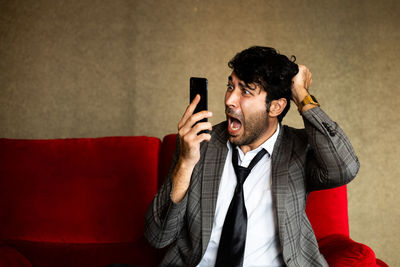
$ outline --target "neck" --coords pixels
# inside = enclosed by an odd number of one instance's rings
[[[248,152],[257,148],[270,138],[276,131],[278,126],[278,121],[276,120],[269,122],[269,126],[253,143],[244,145],[241,145],[240,148],[245,155]]]

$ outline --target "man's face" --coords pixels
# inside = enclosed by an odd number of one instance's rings
[[[225,97],[225,111],[228,123],[229,141],[233,144],[239,146],[245,146],[260,145],[267,133],[268,127],[268,120],[266,99],[267,93],[259,85],[253,84],[247,85],[236,76],[234,71],[228,79],[228,86]]]

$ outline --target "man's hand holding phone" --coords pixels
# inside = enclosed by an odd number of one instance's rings
[[[212,131],[212,124],[209,122],[200,122],[201,120],[212,117],[212,113],[206,110],[193,114],[196,107],[200,101],[200,95],[196,95],[196,96],[187,108],[178,125],[178,133],[180,144],[180,153],[179,158],[172,175],[172,183],[173,183],[171,195],[172,202],[179,203],[184,197],[189,186],[191,175],[195,166],[200,158],[200,143],[204,141],[209,141],[211,137],[210,133],[201,131]]]
[[[180,140],[180,157],[189,165],[193,167],[196,165],[200,158],[200,143],[203,141],[209,141],[212,136],[208,133],[199,133],[206,130],[211,131],[213,125],[209,122],[199,122],[206,118],[210,118],[212,115],[212,113],[206,110],[204,110],[194,114],[193,113],[196,107],[200,100],[200,96],[198,94],[190,104],[187,108],[181,120],[178,125],[178,132]]]

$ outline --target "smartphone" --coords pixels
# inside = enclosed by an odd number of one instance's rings
[[[198,93],[199,94],[201,98],[193,114],[197,113],[204,110],[208,110],[208,103],[207,96],[208,88],[207,90],[208,84],[208,80],[205,78],[191,77],[190,80],[190,104]],[[200,122],[207,122],[207,118],[200,120]]]

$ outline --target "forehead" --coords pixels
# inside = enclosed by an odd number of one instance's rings
[[[228,76],[228,80],[234,82],[242,82],[244,85],[244,81],[240,80],[237,76],[235,72],[234,71]]]

